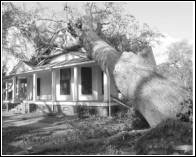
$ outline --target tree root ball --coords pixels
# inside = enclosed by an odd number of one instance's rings
[[[169,118],[174,118],[175,120],[177,114],[182,110],[182,105],[179,104],[184,100],[186,93],[183,87],[179,86],[176,82],[168,78],[164,77],[156,72],[156,66],[154,62],[149,59],[145,59],[146,55],[135,54],[131,52],[123,52],[116,65],[113,73],[116,84],[121,93],[129,100],[129,103],[133,105],[143,116],[147,121],[152,128],[162,121]]]
[[[190,123],[178,121],[178,120],[167,119],[159,124],[154,128],[150,129],[149,131],[144,133],[137,141],[135,147],[136,153],[139,154],[146,155],[146,154],[150,155],[155,154],[159,155],[184,154],[192,154],[192,148],[191,150],[192,144],[192,126]]]

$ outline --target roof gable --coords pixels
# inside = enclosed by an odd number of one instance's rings
[[[47,63],[50,63],[48,64],[61,62],[66,61],[64,62],[69,61],[70,61],[74,59],[83,59],[83,58],[87,59],[87,56],[83,54],[85,53],[76,52],[72,52],[68,53],[62,54],[53,58]]]
[[[27,62],[21,61],[15,66],[9,74],[10,75],[12,75],[26,73],[35,71],[46,70],[53,68],[72,66],[82,64],[93,64],[96,62],[93,60],[88,58],[86,54],[83,52],[76,51],[72,51],[68,53],[59,53],[58,55],[50,56],[38,64],[39,65],[34,66]]]
[[[18,74],[28,71],[33,70],[33,67],[26,64],[25,62],[21,61],[12,69],[12,71],[8,74],[10,75],[14,74]]]

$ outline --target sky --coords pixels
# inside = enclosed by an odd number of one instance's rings
[[[148,24],[157,28],[163,33],[165,33],[175,38],[181,38],[192,39],[193,37],[193,6],[192,2],[139,2],[132,2],[126,7],[130,9],[127,11],[131,13],[135,16],[141,21],[148,23]]]
[[[142,2],[138,2],[134,1],[136,2],[125,2],[125,12],[129,13],[135,16],[140,22],[144,22],[157,29],[162,33],[166,34],[174,38],[181,39],[187,39],[192,41],[193,39],[193,25],[194,21],[193,20],[193,2],[185,2],[187,1],[181,2],[182,1],[176,2],[152,2],[148,2],[144,1]],[[39,2],[43,7],[47,7],[54,11],[58,12],[58,11],[63,9],[65,2],[60,1],[58,2],[53,2],[49,1],[51,2]],[[81,8],[82,2],[78,1],[80,2],[67,2],[69,3],[73,6],[77,8]],[[31,8],[34,6],[36,6],[36,2],[26,2],[25,4],[26,8]],[[21,5],[25,2],[15,2],[15,4],[20,5]]]

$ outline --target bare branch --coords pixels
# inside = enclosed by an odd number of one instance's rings
[[[44,21],[50,21],[58,23],[66,23],[68,22],[63,20],[59,20],[47,19],[36,19],[39,21],[43,20]]]

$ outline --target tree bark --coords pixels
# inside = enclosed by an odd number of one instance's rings
[[[116,64],[121,55],[121,52],[116,51],[115,49],[99,37],[94,31],[90,30],[86,31],[84,31],[81,37],[82,42],[82,46],[86,49],[89,57],[94,59],[99,65],[104,72],[107,72],[106,68],[107,69],[111,79],[111,83],[115,85],[114,77],[113,76],[113,72]]]

